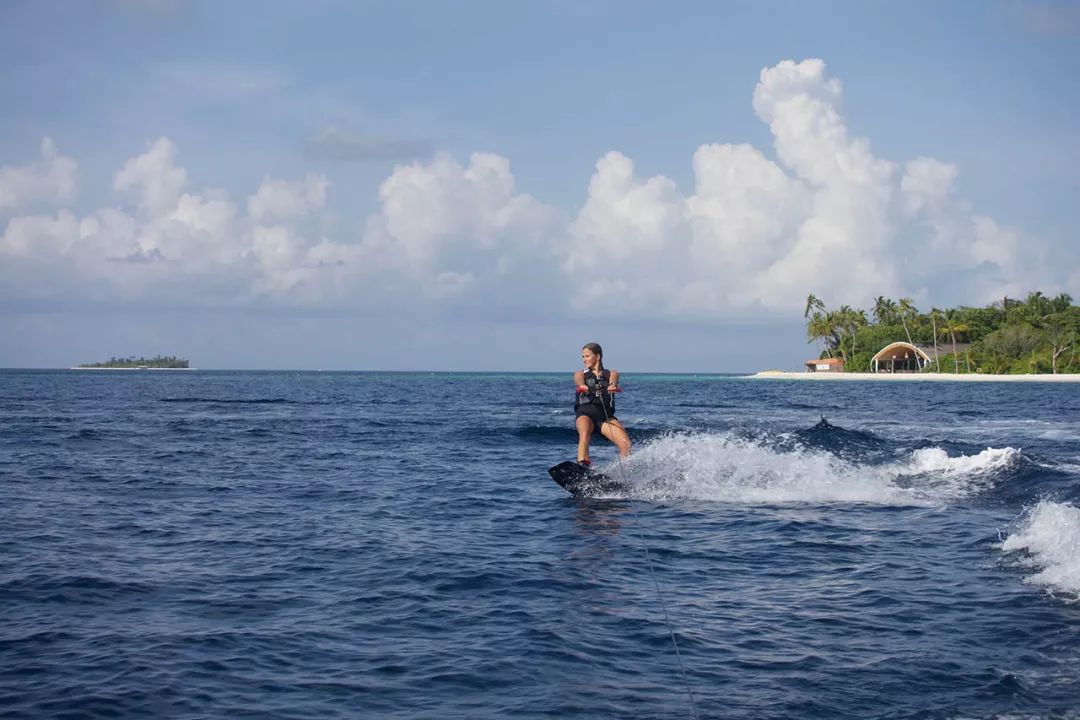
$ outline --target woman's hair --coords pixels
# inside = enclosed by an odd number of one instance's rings
[[[602,347],[597,343],[591,342],[584,345],[582,349],[587,349],[589,350],[598,356],[598,367],[602,372],[603,368],[602,358],[603,356],[603,352]]]

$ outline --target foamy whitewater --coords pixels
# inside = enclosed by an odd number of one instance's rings
[[[622,464],[604,439],[592,445],[595,466],[627,481],[626,493],[574,499],[548,477],[547,468],[575,456],[570,369],[560,374],[0,371],[0,715],[6,718],[417,718],[540,719],[747,718],[770,720],[1080,720],[1080,383],[816,383],[624,373],[616,411],[629,428],[635,452]]]
[[[1019,528],[1002,543],[1001,548],[1006,553],[1020,554],[1023,566],[1040,570],[1026,579],[1030,582],[1080,595],[1080,509],[1070,504],[1041,501],[1028,512],[1019,524]]]
[[[603,470],[612,477],[624,477],[634,487],[634,496],[655,500],[682,498],[753,504],[855,502],[888,505],[929,505],[968,497],[993,484],[995,473],[1018,461],[1020,451],[1013,448],[989,448],[973,455],[950,456],[940,447],[916,449],[902,461],[877,465],[849,461],[827,451],[803,447],[776,447],[791,442],[789,437],[778,438],[776,444],[727,434],[671,434],[651,441],[624,463],[615,462]]]

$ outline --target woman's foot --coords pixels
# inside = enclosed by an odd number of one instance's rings
[[[591,466],[591,462],[590,460],[586,458],[587,459],[579,459],[578,458],[577,463],[585,467],[589,467]]]

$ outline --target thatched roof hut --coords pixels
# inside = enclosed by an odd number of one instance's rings
[[[871,361],[871,368],[873,372],[895,373],[900,372],[919,372],[941,358],[954,354],[954,345],[950,343],[939,343],[938,347],[922,345],[917,345],[901,341],[889,344],[874,355]],[[970,346],[965,343],[955,343],[955,353],[958,355]]]

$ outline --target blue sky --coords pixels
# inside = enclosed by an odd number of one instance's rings
[[[978,304],[1031,289],[1080,295],[1074,203],[1080,192],[1078,141],[1080,5],[1056,2],[402,3],[213,3],[122,0],[114,2],[4,3],[0,13],[0,275],[0,366],[65,366],[114,354],[182,354],[201,367],[552,370],[574,367],[581,343],[602,341],[613,365],[632,371],[727,371],[798,367],[809,352],[802,335],[800,298],[813,291],[832,303],[869,304],[872,295],[912,296],[918,305]]]

